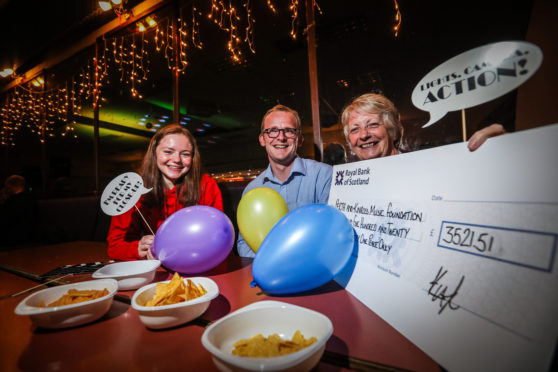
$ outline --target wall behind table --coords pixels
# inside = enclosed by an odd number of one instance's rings
[[[558,25],[556,21],[558,14],[558,2],[549,0],[535,0],[527,33],[526,40],[539,46],[544,52],[543,63],[537,72],[528,80],[518,88],[516,110],[516,125],[515,130],[523,130],[558,122],[558,108],[555,91],[558,83],[558,71],[556,67],[558,63]]]
[[[100,196],[92,196],[85,196],[38,200],[38,231],[37,238],[42,243],[58,243],[62,242],[83,240],[98,241],[105,241],[110,223],[110,216],[107,216],[100,208]]]
[[[100,196],[86,196],[46,199],[38,199],[38,219],[37,238],[42,243],[54,243],[83,240],[98,241],[106,241],[107,234],[110,224],[110,218],[100,209]],[[238,227],[236,219],[236,211],[246,183],[218,183],[222,194],[225,214],[229,217],[235,229],[235,237],[238,237]]]
[[[218,184],[222,194],[223,202],[224,212],[229,218],[233,224],[235,231],[235,244],[233,248],[234,253],[237,254],[236,245],[236,241],[239,232],[238,227],[236,216],[238,204],[242,197],[242,193],[248,182],[223,182]]]

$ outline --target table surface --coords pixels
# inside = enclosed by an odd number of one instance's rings
[[[0,300],[0,371],[34,370],[81,371],[117,370],[133,371],[216,370],[209,353],[200,342],[205,328],[196,321],[167,330],[150,330],[141,323],[137,311],[123,301],[114,300],[107,314],[95,322],[70,329],[48,330],[35,327],[28,317],[15,315],[14,310],[17,304],[29,294]],[[214,321],[251,303],[264,300],[282,301],[315,310],[329,316],[335,330],[326,345],[326,351],[315,371],[340,371],[353,369],[381,371],[386,370],[440,371],[438,364],[411,342],[352,295],[333,281],[315,290],[286,296],[274,296],[263,294],[259,288],[252,288],[251,259],[231,255],[221,264],[209,272],[193,275],[210,277],[218,284],[220,293],[201,318],[208,321]],[[0,265],[14,267],[27,271],[41,274],[63,265],[84,263],[108,260],[105,243],[80,241],[60,244],[15,249],[0,252]],[[0,297],[35,286],[36,282],[0,269]],[[167,280],[173,274],[161,267],[156,274],[155,281]],[[73,281],[90,280],[91,274],[64,278]],[[131,298],[135,291],[120,291],[117,295]]]

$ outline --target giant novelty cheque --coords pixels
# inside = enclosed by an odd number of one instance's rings
[[[463,143],[418,152],[336,166],[328,203],[344,213],[353,225],[359,240],[358,259],[346,289],[450,371],[523,371],[548,370],[558,333],[558,281],[556,257],[558,230],[558,175],[556,171],[558,124],[492,138],[477,151],[471,154]]]
[[[449,371],[545,371],[550,368],[558,334],[558,280],[556,254],[558,235],[558,174],[556,170],[558,123],[492,138],[477,151],[470,153],[464,142],[417,152],[335,166],[329,204],[345,214],[353,226],[359,241],[358,257],[352,271],[337,279],[349,291],[418,346]],[[451,109],[435,108],[442,113]]]

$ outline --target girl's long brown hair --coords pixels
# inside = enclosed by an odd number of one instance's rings
[[[165,187],[162,173],[158,169],[156,157],[156,149],[162,139],[166,136],[172,134],[181,134],[187,137],[192,145],[192,164],[190,169],[185,176],[177,180],[176,185],[176,190],[179,202],[184,206],[196,205],[199,201],[201,193],[201,186],[202,168],[201,159],[196,141],[192,134],[186,129],[177,124],[173,124],[164,127],[156,132],[152,138],[147,151],[144,157],[140,171],[146,188],[153,188],[153,190],[145,195],[144,204],[152,206],[163,206],[165,199],[164,195]]]

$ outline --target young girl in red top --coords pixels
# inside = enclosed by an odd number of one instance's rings
[[[178,125],[169,125],[159,130],[152,138],[142,163],[141,172],[145,188],[154,188],[149,192],[143,195],[136,205],[151,228],[155,232],[168,216],[182,208],[194,205],[207,205],[223,211],[223,205],[221,193],[214,179],[207,174],[202,174],[201,159],[195,139],[188,130]],[[154,237],[136,209],[132,208],[124,214],[112,217],[107,239],[109,258],[119,260],[154,259],[151,251]]]

